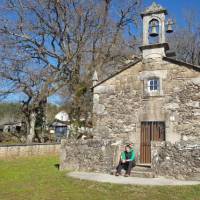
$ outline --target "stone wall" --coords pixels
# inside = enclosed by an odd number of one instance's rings
[[[193,179],[200,180],[200,141],[191,141],[183,142],[184,141],[175,144],[172,144],[168,142],[160,142],[162,143],[156,142],[152,142],[152,168],[157,176],[161,176],[174,177],[178,179]]]
[[[174,121],[174,131],[178,132],[181,137],[181,139],[186,140],[193,140],[199,138],[200,138],[200,86],[200,79],[192,79],[184,82],[180,88],[175,90],[173,95],[177,98],[173,100],[174,106],[177,108],[172,110],[173,114],[174,115],[176,119]]]
[[[48,155],[59,155],[60,149],[60,144],[56,143],[57,144],[40,144],[22,145],[1,145],[0,148],[0,159],[13,159],[21,157],[37,156]]]
[[[60,170],[74,170],[86,171],[105,172],[110,173],[114,166],[115,168],[118,161],[118,152],[120,151],[119,146],[116,146],[112,145],[113,141],[109,140],[87,139],[89,140],[76,140],[78,141],[70,140],[62,140],[61,143],[60,165]]]

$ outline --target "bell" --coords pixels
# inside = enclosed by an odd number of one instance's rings
[[[152,23],[151,27],[151,31],[149,35],[152,37],[154,37],[158,36],[157,30],[156,27],[156,23]]]
[[[166,32],[168,33],[172,33],[173,32],[172,25],[173,24],[169,24],[168,23]]]
[[[150,35],[151,37],[155,37],[159,35],[158,34],[155,26],[152,26],[151,32]]]
[[[167,24],[166,23],[167,27],[166,33],[167,32],[168,33],[172,33],[173,32],[173,28],[172,27],[173,23],[172,19],[168,19]]]

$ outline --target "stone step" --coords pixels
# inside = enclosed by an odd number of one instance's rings
[[[149,167],[143,167],[137,166],[133,168],[131,172],[131,177],[135,177],[150,178],[154,178],[155,176],[151,168]],[[116,170],[112,170],[111,174],[113,174],[113,176],[116,172]],[[121,174],[123,175],[125,174],[125,170],[122,170]]]
[[[144,167],[136,166],[131,170],[137,171],[148,172],[152,172],[152,169],[149,167]]]
[[[142,171],[138,171],[132,170],[131,173],[131,175],[129,176],[134,177],[149,178],[155,178],[155,176],[153,172]]]
[[[149,163],[141,164],[143,163],[138,163],[136,166],[148,168],[151,168],[151,163],[147,164]]]

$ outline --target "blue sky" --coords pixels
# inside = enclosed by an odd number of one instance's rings
[[[200,0],[143,0],[143,9],[150,6],[154,1],[162,6],[168,10],[169,16],[176,20],[176,26],[184,26],[185,22],[184,21],[184,13],[191,10],[195,13],[199,15],[200,11]],[[6,99],[9,101],[19,101],[24,97],[21,95],[11,95],[10,98]],[[59,97],[55,95],[55,96],[49,98],[49,101],[54,103],[59,105],[60,101]],[[127,0],[122,0],[125,1]],[[139,33],[141,33],[140,31]]]
[[[194,10],[197,14],[198,13],[200,12],[200,0],[155,0],[155,2],[159,4],[168,10],[168,12],[171,17],[176,19],[176,22],[178,26],[184,26],[184,21],[183,19],[184,13],[190,10]],[[147,7],[152,4],[153,0],[143,0],[144,4],[144,7]]]

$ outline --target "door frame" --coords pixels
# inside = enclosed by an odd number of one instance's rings
[[[140,138],[140,158],[139,160],[140,164],[148,165],[151,164],[151,141],[165,141],[166,135],[166,122],[164,121],[141,121]]]

